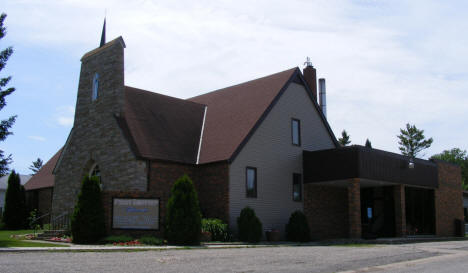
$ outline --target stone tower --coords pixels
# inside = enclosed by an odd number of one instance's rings
[[[81,60],[81,67],[74,120],[74,124],[55,169],[55,181],[52,210],[54,216],[73,209],[77,199],[83,177],[96,171],[101,178],[103,192],[116,191],[147,191],[147,162],[137,159],[131,149],[118,123],[118,118],[125,114],[124,56],[125,44],[121,36],[85,54]]]

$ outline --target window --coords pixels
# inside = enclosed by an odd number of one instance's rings
[[[96,100],[97,99],[99,94],[98,95],[99,87],[99,77],[98,73],[95,73],[93,80],[92,89],[92,101]]]
[[[90,173],[89,174],[90,177],[96,176],[98,179],[100,183],[101,181],[101,173],[98,165],[96,163],[91,169]]]
[[[302,145],[301,144],[300,127],[300,120],[296,119],[292,119],[291,125],[292,135],[292,144],[298,146]]]
[[[257,169],[252,167],[247,167],[246,170],[246,196],[256,198],[257,196]]]
[[[293,201],[302,201],[302,181],[301,174],[295,173],[293,175]]]

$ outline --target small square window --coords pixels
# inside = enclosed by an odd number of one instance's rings
[[[292,119],[291,123],[292,137],[292,144],[298,146],[302,145],[301,144],[301,139],[300,120],[296,119]]]
[[[301,174],[295,173],[293,175],[293,201],[302,201],[302,179]]]
[[[252,167],[247,167],[246,170],[246,196],[256,198],[257,196],[257,169]]]

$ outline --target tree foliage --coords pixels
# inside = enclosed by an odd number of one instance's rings
[[[184,175],[176,181],[171,191],[171,195],[167,203],[166,226],[165,234],[169,243],[178,244],[185,244],[194,245],[199,244],[201,232],[201,213],[200,213],[198,197],[192,182],[188,175]]]
[[[414,158],[423,150],[430,147],[433,141],[433,138],[426,139],[424,135],[424,130],[417,129],[415,125],[410,125],[408,122],[406,125],[406,129],[400,129],[400,135],[397,136],[399,140],[398,144],[400,145],[399,148],[402,154],[410,157]]]
[[[464,190],[468,190],[468,157],[467,152],[466,150],[462,150],[458,148],[454,148],[450,150],[445,150],[441,153],[431,156],[431,159],[436,159],[446,161],[452,163],[457,164],[461,167],[462,177],[462,183]]]
[[[346,131],[347,130],[343,130],[342,133],[342,137],[338,139],[338,141],[342,146],[346,146],[350,144],[351,143],[350,138],[350,137]]]
[[[27,209],[25,199],[25,191],[23,186],[21,185],[20,176],[13,170],[8,179],[8,185],[5,197],[5,207],[3,216],[3,220],[7,228],[11,230],[15,230],[24,228],[27,224]]]
[[[33,175],[37,173],[41,168],[43,165],[43,161],[39,158],[37,158],[37,160],[32,162],[32,164],[29,168],[33,173]]]
[[[369,139],[366,139],[365,146],[365,147],[370,148],[372,148],[372,145]]]
[[[102,205],[100,183],[98,177],[90,177],[86,176],[83,180],[77,202],[75,206],[73,214],[71,218],[71,231],[74,243],[94,243],[99,241],[105,234],[104,210]]]
[[[5,97],[9,95],[15,91],[15,88],[7,86],[11,79],[11,75],[0,79],[0,110],[6,106],[6,102]],[[8,136],[12,134],[9,130],[12,126],[16,120],[16,116],[12,116],[8,118],[0,121],[0,141],[4,141]],[[0,150],[0,176],[6,175],[9,171],[8,165],[12,162],[11,155],[5,156],[3,150]],[[0,72],[5,67],[7,62],[9,58],[13,52],[13,48],[10,46],[0,52]],[[0,40],[6,35],[6,27],[4,27],[4,21],[7,15],[3,12],[0,16]]]
[[[241,210],[240,216],[237,219],[238,230],[239,236],[239,240],[241,241],[254,243],[259,242],[262,236],[262,224],[256,215],[254,210],[250,207],[246,207]]]

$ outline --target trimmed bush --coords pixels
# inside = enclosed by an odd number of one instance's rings
[[[165,242],[161,239],[156,237],[150,236],[144,236],[139,239],[139,241],[140,243],[146,245],[163,245],[164,243]]]
[[[166,226],[165,235],[169,243],[182,245],[183,244],[196,245],[200,243],[201,225],[201,215],[199,207],[198,197],[192,182],[190,178],[186,175],[184,175],[176,181],[171,191],[171,195],[167,203]]]
[[[219,219],[211,218],[207,218],[209,219],[202,219],[202,232],[210,232],[212,236],[212,240],[215,241],[221,241],[225,242],[230,241],[230,237],[231,237],[228,229],[228,225],[221,220]]]
[[[71,231],[74,243],[97,243],[105,234],[104,211],[102,205],[100,183],[97,177],[91,177],[86,176],[83,180],[81,190],[71,218]]]
[[[259,242],[262,236],[262,224],[256,215],[253,209],[249,207],[245,207],[241,212],[239,217],[237,219],[238,230],[239,236],[239,240],[247,242],[254,243]]]
[[[25,192],[24,188],[21,184],[19,175],[13,170],[8,179],[8,186],[6,191],[5,200],[5,205],[3,217],[3,221],[7,229],[16,230],[24,228],[27,226],[27,209],[25,199]]]
[[[301,242],[309,242],[310,240],[310,231],[306,217],[303,212],[302,212],[298,210],[292,213],[286,226],[286,237],[288,241]]]

